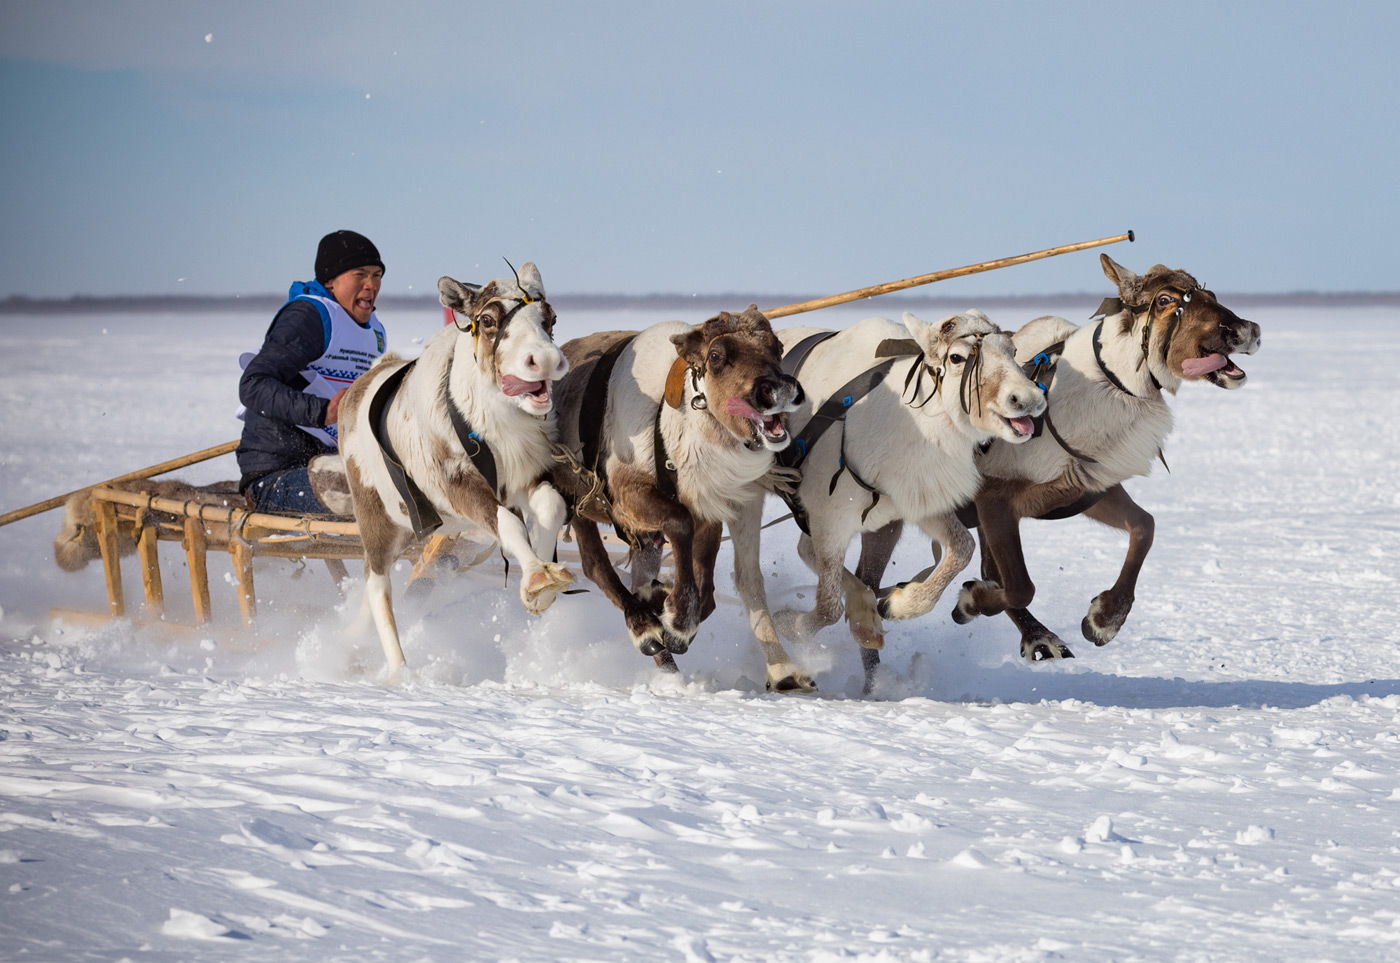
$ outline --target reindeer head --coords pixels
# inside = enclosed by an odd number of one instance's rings
[[[1032,418],[1044,412],[1046,403],[1043,390],[1026,376],[1015,359],[1011,337],[989,321],[980,311],[970,310],[930,324],[905,311],[902,321],[920,347],[935,381],[931,392],[942,395],[941,404],[955,424],[979,443],[993,437],[1019,444],[1030,439],[1035,431]],[[930,396],[921,403],[934,401]]]
[[[703,395],[706,407],[719,424],[751,449],[783,450],[790,443],[786,416],[800,405],[805,396],[797,380],[781,371],[782,346],[766,318],[753,303],[739,315],[724,312],[683,334],[672,335],[671,340]],[[668,400],[679,401],[668,392]]]
[[[528,413],[541,416],[548,414],[554,405],[550,385],[568,372],[569,364],[551,338],[556,316],[547,301],[537,267],[527,261],[514,278],[495,279],[478,288],[443,276],[438,283],[441,303],[453,311],[458,329],[473,339],[473,355],[481,372],[494,380],[500,391]]]
[[[1238,388],[1246,382],[1246,373],[1230,359],[1231,352],[1254,353],[1261,345],[1259,325],[1240,318],[1218,302],[1214,293],[1204,288],[1188,273],[1156,265],[1140,277],[1101,253],[1100,258],[1104,274],[1117,286],[1123,314],[1121,332],[1128,335],[1140,323],[1144,359],[1150,369],[1169,385],[1176,384],[1160,376],[1186,380],[1204,380],[1226,389]]]

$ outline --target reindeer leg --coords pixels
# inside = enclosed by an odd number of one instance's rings
[[[1021,655],[1028,661],[1045,661],[1057,659],[1074,658],[1073,652],[1056,634],[1037,619],[1027,608],[1008,608],[1004,612],[1021,633]]]
[[[568,516],[568,510],[561,493],[549,482],[540,482],[531,489],[528,498],[529,516],[528,537],[533,556],[540,562],[541,571],[530,574],[527,563],[528,587],[535,608],[526,607],[537,614],[548,608],[560,592],[573,583],[573,576],[564,565],[555,561],[558,536]],[[527,579],[522,578],[523,586]]]
[[[1035,587],[1027,571],[1019,530],[1020,515],[1013,504],[990,481],[985,484],[976,501],[980,538],[984,545],[984,560],[990,555],[1000,576],[998,581],[984,580],[965,582],[952,614],[955,623],[965,624],[976,616],[997,614],[1009,608],[1026,608],[1034,598]]]
[[[653,610],[659,616],[669,589],[659,578],[663,556],[664,542],[650,536],[639,536],[639,544],[631,550],[631,592],[650,603]]]
[[[1153,516],[1135,503],[1121,485],[1116,485],[1105,493],[1104,497],[1084,513],[1093,520],[1127,532],[1129,537],[1128,551],[1118,578],[1113,587],[1097,596],[1092,602],[1088,613],[1081,623],[1082,635],[1100,647],[1114,638],[1126,620],[1135,599],[1135,586],[1142,566],[1154,540],[1155,524]]]
[[[521,564],[522,572],[519,594],[522,604],[532,614],[539,615],[552,604],[558,593],[572,583],[573,579],[565,567],[557,563],[544,561],[533,550],[525,523],[514,513],[501,504],[496,508],[495,533],[503,549]]]
[[[366,628],[368,620],[374,622],[386,660],[389,680],[396,680],[405,660],[392,608],[392,589],[390,574],[393,565],[411,536],[388,519],[381,497],[373,488],[362,483],[356,463],[352,460],[347,463],[347,474],[364,552],[365,587],[359,617],[351,632],[358,633]]]
[[[608,599],[623,612],[625,623],[634,646],[644,655],[654,656],[666,651],[664,639],[666,633],[657,614],[653,613],[647,604],[624,586],[602,540],[596,522],[580,516],[574,516],[573,528],[583,570],[586,577],[600,588]]]
[[[862,695],[869,696],[873,690],[875,673],[881,661],[880,651],[883,647],[884,641],[878,595],[881,581],[903,530],[903,520],[896,520],[875,531],[863,532],[861,538],[861,551],[854,576],[863,591],[853,592],[848,589],[845,600],[847,621],[859,646],[864,676]]]
[[[675,654],[683,654],[688,648],[703,617],[701,592],[696,580],[695,550],[697,526],[686,506],[662,495],[652,486],[626,485],[619,479],[614,503],[627,505],[631,516],[659,520],[658,528],[670,544],[675,565],[675,584],[667,595],[661,616],[661,622],[665,629],[665,647]]]
[[[808,612],[785,609],[775,614],[775,623],[782,635],[799,640],[809,640],[821,629],[834,623],[841,618],[843,610],[843,591],[845,584],[844,554],[849,538],[845,542],[825,529],[814,526],[813,536],[803,535],[798,542],[799,557],[817,574],[818,584],[814,609]]]
[[[1075,657],[1073,652],[1056,634],[1043,624],[1026,608],[1006,608],[1005,613],[1021,633],[1020,651],[1023,658],[1031,662]],[[987,541],[984,537],[981,541],[982,573],[983,580],[999,584],[1000,578],[995,561],[988,547]]]
[[[714,569],[723,534],[723,524],[719,522],[701,522],[696,524],[693,548],[693,572],[700,603],[700,621],[702,622],[712,614],[715,608]]]
[[[392,608],[392,588],[389,574],[395,561],[408,540],[398,529],[386,527],[387,531],[369,526],[363,537],[365,553],[365,587],[362,605],[362,616],[366,611],[372,616],[386,660],[389,680],[396,678],[405,661]]]
[[[814,691],[816,686],[813,680],[793,663],[781,644],[768,608],[760,561],[760,536],[763,501],[761,497],[752,500],[730,525],[734,558],[734,583],[765,659],[766,689],[777,692]]]
[[[931,538],[936,565],[920,574],[915,581],[902,584],[888,591],[880,601],[880,613],[882,617],[894,620],[905,620],[919,617],[932,610],[948,585],[972,560],[975,543],[970,533],[954,514],[949,513],[920,521],[920,529]],[[940,560],[940,546],[945,550]]]

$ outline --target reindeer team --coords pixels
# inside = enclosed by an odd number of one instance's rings
[[[1061,318],[1038,318],[1011,335],[972,309],[931,323],[905,313],[902,324],[873,317],[836,333],[796,327],[776,332],[756,306],[694,325],[670,321],[642,330],[597,333],[555,345],[555,317],[534,264],[478,288],[444,277],[438,292],[456,320],[433,337],[415,362],[388,356],[355,383],[343,402],[341,448],[349,491],[365,550],[365,619],[376,626],[391,678],[405,665],[391,602],[390,566],[415,538],[483,528],[519,566],[519,598],[529,613],[543,613],[574,580],[555,559],[556,540],[567,525],[577,540],[583,573],[619,610],[635,648],[671,671],[715,606],[715,566],[726,525],[733,541],[734,583],[765,661],[767,686],[774,691],[812,691],[816,683],[787,653],[780,638],[799,643],[846,615],[872,689],[886,620],[911,619],[930,612],[974,553],[973,525],[980,531],[982,578],[964,583],[952,613],[957,622],[1005,611],[1020,630],[1026,659],[1071,657],[1068,646],[1027,611],[1034,594],[1017,532],[1020,518],[1063,518],[1079,513],[1129,534],[1128,553],[1117,583],[1093,599],[1081,625],[1084,638],[1102,646],[1119,632],[1132,605],[1136,578],[1153,539],[1152,517],[1129,498],[1121,483],[1149,470],[1172,426],[1165,398],[1188,380],[1238,388],[1246,378],[1231,356],[1258,350],[1259,327],[1239,318],[1187,273],[1156,265],[1141,277],[1101,254],[1102,270],[1117,289],[1095,322],[1080,328]],[[813,609],[770,612],[759,563],[759,529],[767,495],[785,498],[796,522],[764,537],[797,540],[798,555],[818,576]],[[906,522],[930,538],[934,564],[907,584],[880,585]],[[602,541],[604,523],[630,544],[630,585],[625,585]],[[846,550],[858,534],[862,544],[856,572],[845,569]],[[674,578],[660,582],[663,547],[670,544]]]

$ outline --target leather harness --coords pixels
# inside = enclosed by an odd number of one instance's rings
[[[369,401],[369,420],[374,436],[380,447],[388,473],[405,505],[415,539],[422,539],[442,526],[442,518],[426,495],[405,469],[389,438],[388,417],[392,402],[407,375],[416,364],[416,359],[404,365],[381,382]],[[501,498],[495,458],[485,439],[475,430],[449,395],[447,405],[453,428],[462,447],[499,502]],[[447,375],[449,381],[452,363],[449,358]]]
[[[416,540],[434,533],[443,523],[441,516],[421,488],[407,472],[391,443],[388,428],[388,417],[391,405],[405,378],[418,362],[415,358],[383,380],[368,400],[368,414],[372,432],[381,450],[387,472],[404,503]],[[456,352],[449,356],[443,385],[448,411],[454,431],[465,452],[485,481],[499,504],[503,500],[494,454],[485,439],[475,430],[447,391]],[[524,306],[538,302],[548,308],[547,301],[527,295],[517,299],[517,304],[503,314],[497,324],[493,344],[493,356],[510,319]],[[475,357],[480,324],[475,316],[470,317],[468,326],[463,328],[454,313],[453,323],[459,331],[473,335],[473,352]],[[481,289],[475,285],[463,285],[474,293]]]
[[[636,543],[636,534],[625,531],[614,518],[610,498],[610,488],[602,446],[603,429],[607,406],[611,374],[620,355],[636,339],[634,334],[620,340],[599,356],[582,395],[579,412],[578,435],[581,445],[581,466],[597,478],[596,495],[600,506],[617,531],[630,542]],[[673,501],[678,499],[677,467],[667,452],[661,429],[661,418],[665,405],[664,401],[658,408],[653,424],[653,459],[658,493]]]
[[[830,481],[829,494],[833,493],[843,472],[848,472],[855,482],[871,494],[871,501],[862,514],[862,523],[878,502],[881,493],[866,481],[849,465],[844,448],[844,424],[846,415],[851,406],[867,395],[887,377],[894,364],[902,357],[921,353],[913,341],[886,340],[878,347],[877,356],[884,356],[888,359],[860,373],[837,389],[813,414],[799,435],[775,457],[776,463],[785,468],[798,470],[816,443],[828,429],[839,422],[843,425],[842,444],[837,469]],[[796,379],[812,349],[840,332],[828,331],[813,334],[794,345],[782,358],[782,372]],[[810,517],[795,488],[777,492],[788,506],[801,530],[810,536]]]

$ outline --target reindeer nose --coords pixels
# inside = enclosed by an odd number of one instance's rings
[[[755,398],[763,410],[772,411],[787,405],[799,405],[803,399],[803,393],[800,383],[789,376],[780,373],[776,376],[766,374],[756,379],[754,388]]]
[[[1007,403],[1011,408],[1023,411],[1031,411],[1043,398],[1043,393],[1038,390],[1027,390],[1019,391],[1013,390],[1008,394]]]
[[[761,409],[770,410],[776,406],[778,385],[775,379],[769,376],[761,376],[755,380],[754,389],[754,395]]]

